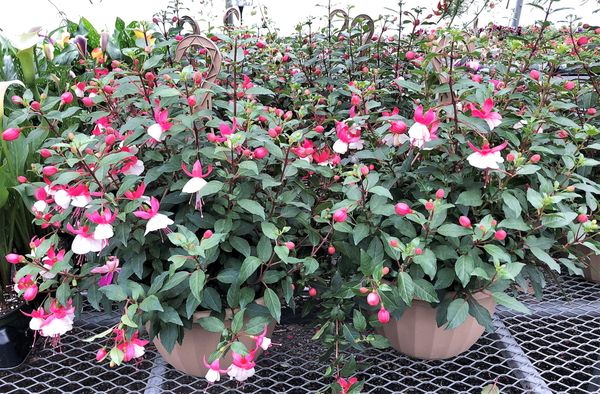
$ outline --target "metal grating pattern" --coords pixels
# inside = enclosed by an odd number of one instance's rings
[[[562,290],[553,286],[541,302],[529,297],[521,298],[533,312],[525,317],[499,307],[494,322],[496,333],[484,335],[472,349],[463,355],[444,361],[417,361],[391,351],[369,350],[357,360],[369,366],[358,375],[365,383],[364,392],[379,393],[449,393],[480,392],[482,387],[496,381],[503,393],[581,393],[600,392],[600,361],[597,354],[600,343],[600,285],[575,278],[565,278]],[[112,369],[105,363],[95,363],[96,344],[85,343],[81,339],[96,333],[114,321],[114,316],[85,312],[75,330],[63,338],[60,348],[54,349],[39,344],[24,365],[12,371],[0,371],[0,393],[138,393],[155,394],[162,393],[185,394],[205,391],[209,393],[312,393],[324,389],[327,384],[321,379],[323,367],[318,363],[319,345],[310,340],[313,328],[292,323],[277,327],[272,342],[280,344],[266,352],[259,360],[256,376],[242,386],[228,380],[208,388],[206,381],[181,374],[166,364],[150,345],[143,361],[135,365],[126,365]],[[564,301],[565,296],[571,299],[567,305]]]

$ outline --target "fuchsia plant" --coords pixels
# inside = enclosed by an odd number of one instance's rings
[[[244,383],[259,367],[258,354],[272,345],[266,328],[308,288],[306,309],[317,308],[321,324],[314,338],[322,338],[333,359],[326,373],[338,393],[358,392],[357,361],[347,348],[386,347],[388,340],[370,330],[399,317],[417,298],[437,307],[439,324],[454,329],[470,315],[489,330],[492,316],[472,296],[485,290],[500,304],[525,312],[514,292],[531,287],[539,297],[546,282],[544,274],[582,273],[576,247],[584,246],[598,253],[596,220],[600,187],[592,175],[599,162],[592,157],[598,149],[598,118],[593,107],[579,105],[593,99],[594,82],[569,84],[557,78],[558,62],[547,46],[528,48],[492,29],[477,37],[451,30],[420,30],[416,16],[408,40],[390,37],[368,43],[363,49],[379,56],[357,56],[357,35],[342,33],[336,38],[318,40],[309,52],[297,39],[256,37],[252,32],[230,32],[232,36],[212,36],[224,56],[224,68],[212,86],[202,85],[211,64],[205,50],[190,54],[191,61],[173,62],[178,31],[140,23],[126,43],[135,47],[119,62],[101,48],[88,48],[83,36],[76,39],[78,77],[53,95],[34,100],[30,93],[19,100],[3,139],[9,144],[26,136],[18,120],[31,119],[48,137],[32,170],[42,181],[18,186],[29,197],[36,224],[47,232],[32,242],[30,253],[11,253],[5,258],[19,268],[14,278],[16,292],[28,300],[43,292],[44,303],[31,313],[31,328],[56,342],[69,330],[86,294],[87,302],[98,309],[115,304],[122,316],[115,326],[91,339],[102,343],[96,359],[118,364],[142,357],[149,339],[157,338],[170,351],[194,323],[222,336],[214,352],[203,359],[208,382],[215,383],[224,375]],[[213,108],[197,108],[207,90],[211,93]],[[233,363],[224,366],[225,354],[231,353]],[[209,316],[194,320],[197,311],[208,312]],[[586,57],[593,49],[575,47]]]

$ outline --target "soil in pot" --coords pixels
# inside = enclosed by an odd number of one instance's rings
[[[438,328],[436,317],[436,309],[426,302],[419,300],[413,300],[412,306],[405,311],[400,319],[391,318],[389,323],[383,325],[379,330],[390,342],[393,348],[404,354],[415,358],[432,360],[443,359],[454,357],[468,350],[482,335],[485,330],[470,314],[463,324],[456,328],[448,330],[443,326]],[[491,295],[481,292],[474,295],[475,299],[493,315],[496,304]]]
[[[33,333],[29,328],[29,318],[21,313],[22,310],[30,312],[32,307],[23,303],[12,290],[10,286],[7,286],[1,296],[0,303],[0,369],[11,368],[19,366],[25,359],[31,351],[33,343]]]
[[[170,354],[161,343],[159,336],[155,337],[153,342],[159,352],[166,362],[181,372],[198,377],[204,377],[208,370],[204,364],[204,357],[207,361],[210,355],[215,351],[220,340],[221,334],[207,331],[198,324],[194,323],[191,329],[185,331],[184,337],[181,345],[177,342]],[[254,340],[250,338],[242,333],[239,340],[249,349],[254,349],[255,345]],[[226,368],[231,364],[232,360],[231,352],[228,352],[221,360],[221,367]],[[201,318],[210,316],[209,312],[200,311],[194,314],[194,322]],[[273,331],[275,327],[274,321],[267,326],[267,337],[271,337]],[[262,353],[262,349],[258,348],[255,355],[255,359],[259,357]],[[256,300],[257,303],[262,304],[261,300]]]

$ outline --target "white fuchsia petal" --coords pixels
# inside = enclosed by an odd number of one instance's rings
[[[94,234],[93,236],[95,240],[104,240],[109,239],[114,236],[114,233],[112,225],[108,224],[98,224],[95,229]]]
[[[182,190],[182,192],[187,193],[195,193],[200,191],[207,183],[203,178],[198,177],[194,177],[187,181]]]
[[[69,206],[71,202],[71,198],[66,190],[62,189],[57,191],[54,195],[54,200],[57,205],[63,209],[67,209]]]
[[[342,154],[346,153],[348,149],[348,144],[339,139],[334,143],[333,148],[333,150],[337,153]]]
[[[80,255],[84,255],[90,252],[91,250],[91,244],[90,239],[85,237],[81,235],[76,235],[73,240],[71,248],[73,252],[74,253]]]
[[[166,228],[170,225],[174,224],[173,220],[169,219],[166,215],[159,213],[149,219],[146,225],[145,235],[152,231]]]
[[[164,138],[162,127],[158,124],[156,123],[149,127],[147,131],[150,136],[155,140],[158,141],[162,141]]]

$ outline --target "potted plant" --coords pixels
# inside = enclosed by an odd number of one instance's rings
[[[168,362],[187,373],[204,376],[213,383],[224,373],[242,382],[254,374],[255,357],[270,345],[269,332],[280,318],[282,303],[293,306],[294,282],[301,292],[305,277],[319,269],[318,256],[327,245],[328,233],[321,233],[322,223],[332,220],[328,210],[314,212],[314,206],[328,202],[317,188],[335,175],[328,166],[311,166],[303,158],[313,153],[302,147],[303,132],[296,130],[303,115],[260,103],[271,101],[272,92],[243,76],[242,51],[232,40],[221,44],[230,47],[224,60],[227,67],[212,84],[204,80],[216,64],[201,50],[192,63],[177,63],[168,55],[176,53],[177,39],[151,32],[145,23],[137,27],[147,39],[140,48],[129,48],[130,61],[110,61],[104,48],[79,47],[81,76],[56,96],[43,97],[41,102],[28,100],[14,113],[36,119],[51,135],[39,151],[43,159],[34,169],[45,181],[32,184],[36,201],[31,207],[36,216],[35,223],[50,232],[36,242],[31,252],[16,257],[20,267],[13,280],[24,283],[21,294],[35,286],[47,295],[42,305],[32,313],[32,324],[42,336],[57,340],[72,327],[74,316],[85,299],[95,308],[116,309],[123,315],[119,323],[91,339],[104,341],[96,357],[116,365],[142,356],[148,340],[142,338],[144,328]],[[200,105],[210,91],[214,106]]]

